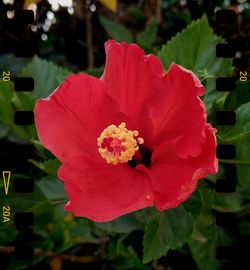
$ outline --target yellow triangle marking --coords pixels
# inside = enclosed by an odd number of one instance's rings
[[[108,9],[114,12],[117,10],[117,0],[99,0],[101,4],[107,8]]]
[[[5,193],[7,196],[9,187],[10,181],[11,171],[2,171],[4,184]],[[7,178],[6,176],[7,174]]]

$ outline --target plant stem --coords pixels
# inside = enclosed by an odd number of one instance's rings
[[[58,205],[65,204],[67,201],[67,199],[58,199],[54,200],[50,200],[49,202],[53,205]]]
[[[162,11],[161,7],[162,8],[161,4],[161,0],[157,0],[156,6],[157,4],[156,11],[156,19],[158,24],[161,24],[162,20]]]
[[[71,255],[60,253],[55,252],[51,251],[46,251],[39,248],[34,248],[34,255],[36,256],[40,256],[55,257],[60,259],[61,260],[69,261],[72,263],[83,263],[83,264],[87,263],[91,263],[99,261],[99,259],[93,256],[87,256],[89,255],[81,256]],[[11,254],[15,252],[15,247],[13,246],[0,246],[0,253],[2,253]]]
[[[250,160],[231,160],[219,159],[220,164],[221,163],[228,164],[232,164],[241,165],[250,166]]]
[[[94,68],[94,55],[93,38],[92,20],[92,13],[88,6],[85,5],[86,23],[86,41],[87,45],[88,61],[88,69],[90,69]]]

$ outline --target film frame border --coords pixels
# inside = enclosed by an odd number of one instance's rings
[[[17,232],[15,243],[14,252],[14,256],[16,260],[30,260],[34,258],[34,254],[33,235],[33,226],[35,221],[35,217],[33,212],[24,211],[22,212],[15,212],[13,216],[14,224],[16,228]],[[23,26],[34,23],[34,12],[30,10],[19,9],[14,11],[15,12],[13,20],[14,25],[21,31],[24,33],[28,30]],[[29,58],[34,56],[34,47],[32,43],[28,41],[21,42],[17,43],[14,43],[13,51],[16,58]],[[13,116],[13,121],[15,125],[34,125],[34,111],[16,110]],[[34,85],[35,83],[33,77],[16,77],[14,81],[14,90],[17,92],[32,92],[34,89]],[[34,192],[34,179],[24,179],[20,178],[14,180],[14,192],[26,194]],[[26,242],[28,238],[30,241]]]
[[[27,229],[28,233],[32,235],[32,227],[34,223],[34,214],[31,212],[16,212],[14,216],[15,224],[17,229]],[[20,239],[17,238],[17,243],[15,249],[15,255],[18,260],[28,260],[34,258],[34,246],[26,244]],[[216,114],[216,121],[218,125],[228,125],[233,126],[237,124],[237,117],[235,111],[218,111]],[[14,82],[15,91],[21,92],[26,91],[32,92],[34,89],[34,79],[30,77],[17,77]],[[216,45],[216,56],[219,58],[234,58],[236,52],[234,44],[224,43]],[[32,111],[16,111],[14,117],[14,123],[18,125],[30,125],[34,124],[34,115]],[[216,79],[216,85],[217,91],[235,91],[236,87],[234,78],[228,77],[220,77]],[[229,159],[233,159],[237,156],[235,145],[218,145],[216,152],[218,158]],[[236,247],[232,246],[218,246],[216,249],[216,258],[219,260],[225,260],[230,261],[235,253]],[[235,12],[231,10],[218,10],[216,16],[216,21],[218,24],[229,23],[233,23],[236,18]],[[33,11],[21,10],[16,10],[15,18],[17,23],[26,24],[31,24],[34,20],[34,15]],[[20,180],[14,182],[14,190],[18,193],[29,193],[34,191],[34,182],[26,179],[22,179],[23,185],[20,184]],[[226,179],[217,179],[216,184],[217,192],[230,193],[235,191],[235,183],[231,182]],[[34,55],[32,46],[28,43],[23,43],[24,46],[17,46],[15,49],[15,57],[31,57]],[[232,213],[228,213],[226,216],[216,213],[216,224],[223,227],[228,223],[233,224],[234,217]],[[25,46],[25,50],[21,49]],[[229,182],[231,186],[227,186]]]
[[[246,257],[245,247],[240,245],[236,246],[231,245],[217,246],[215,251],[217,260],[224,262],[220,268],[220,270],[228,269],[236,269],[237,265],[237,260],[245,259]],[[238,31],[237,15],[235,11],[230,9],[221,9],[216,12],[216,25],[222,28],[226,25],[231,25],[232,27],[228,27],[229,33],[225,34],[230,34],[234,31]],[[236,192],[236,180],[235,165],[231,165],[230,171],[234,173],[228,173],[225,178],[218,178],[216,182],[216,192],[227,194]],[[216,225],[233,231],[237,231],[236,215],[232,212],[215,212],[216,221]],[[237,50],[244,50],[245,46],[238,44],[238,47],[234,44],[226,42],[227,43],[220,43],[216,45],[216,54],[217,58],[235,58]],[[237,122],[237,116],[235,111],[230,110],[226,111],[216,111],[216,123],[220,126],[231,126],[233,129]],[[237,156],[237,147],[233,144],[219,144],[216,149],[216,155],[218,159],[235,159]],[[228,92],[236,90],[236,79],[232,77],[218,77],[216,80],[216,91],[224,91]],[[240,81],[247,81],[247,73],[243,75],[241,71],[239,77]],[[241,80],[243,76],[244,80]]]

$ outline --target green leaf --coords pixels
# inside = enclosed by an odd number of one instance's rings
[[[107,244],[107,259],[109,260],[113,260],[118,257],[126,255],[126,248],[122,241],[124,238],[124,236],[118,235],[114,236],[113,236]]]
[[[0,228],[0,241],[1,245],[7,245],[5,246],[11,245],[11,242],[15,241],[17,233],[17,230],[14,229],[13,226],[7,225],[1,221]]]
[[[215,192],[207,187],[204,182],[200,182],[199,187],[202,194],[203,202],[200,216],[194,223],[192,236],[188,244],[193,258],[197,265],[199,269],[206,270],[219,270],[222,262],[216,259],[216,247],[222,245],[233,245],[234,241],[223,229],[219,227],[215,224],[215,220],[212,214],[211,209],[211,205],[214,198]]]
[[[157,211],[155,207],[147,207],[142,209],[141,209],[135,212],[135,215],[138,220],[143,224],[144,228],[148,223],[148,219],[149,221],[150,217],[155,216],[158,211]]]
[[[2,54],[1,52],[0,61],[0,70],[5,71],[10,71],[11,75],[12,78],[16,77],[20,72],[23,67],[29,62],[29,58],[19,58],[15,57],[13,53],[8,53]]]
[[[22,178],[28,178],[27,176],[14,174],[15,175],[11,175],[11,181],[8,196],[3,196],[3,205],[10,206],[11,211],[10,220],[10,224],[0,224],[0,240],[1,244],[12,245],[14,240],[16,234],[16,230],[13,226],[14,220],[14,213],[17,212],[26,212],[26,211],[34,213],[35,217],[35,223],[34,227],[36,228],[36,233],[38,233],[37,229],[44,230],[44,225],[51,221],[53,218],[53,214],[54,208],[50,204],[36,184],[34,192],[25,194],[20,193],[16,193],[13,189],[12,181],[16,180],[17,181],[22,181]],[[1,191],[3,187],[0,184]],[[32,181],[32,179],[29,180]]]
[[[141,260],[136,253],[132,246],[129,246],[125,249],[124,243],[123,245],[121,242],[120,246],[123,246],[119,249],[124,249],[122,256],[119,256],[119,257],[112,260],[111,263],[111,265],[115,268],[113,269],[122,270],[130,270],[134,269],[139,270],[146,270],[150,269],[146,267],[141,261]]]
[[[107,245],[107,260],[110,261],[111,266],[112,264],[112,269],[123,270],[130,270],[134,269],[139,270],[147,270],[148,268],[144,265],[143,264],[141,260],[136,253],[132,246],[126,246],[123,242],[124,237],[118,236],[116,236],[111,238]]]
[[[35,84],[34,95],[36,99],[40,98],[44,98],[50,95],[52,92],[54,90],[64,81],[65,77],[71,73],[73,73],[72,72],[56,65],[52,62],[41,59],[37,56],[35,56],[29,64],[22,70],[21,75],[22,76],[30,76],[34,78]]]
[[[207,121],[208,122],[213,126],[215,127],[217,126],[216,117],[216,113],[221,110],[223,110],[224,103],[226,98],[226,96],[223,96],[219,98],[213,102],[211,106],[210,105],[207,111],[208,116]]]
[[[237,178],[241,193],[249,200],[250,198],[250,183],[249,179],[250,171],[250,165],[247,165],[243,165],[237,164],[236,166],[237,174]],[[235,144],[237,151],[237,160],[248,161],[249,163],[250,164],[250,134],[248,134],[241,140],[236,142]]]
[[[10,128],[14,130],[20,136],[27,139],[27,135],[25,130],[23,126],[20,126],[19,128],[14,125],[14,109],[11,103],[10,104],[10,100],[12,100],[14,88],[13,90],[13,83],[9,82],[0,81],[0,118],[1,122],[8,126]]]
[[[31,94],[25,93],[17,93],[14,89],[12,82],[8,82],[0,81],[0,121],[6,125],[16,134],[21,138],[26,141],[33,140],[37,139],[36,131],[34,125],[27,126],[15,125],[14,122],[14,112],[18,110],[33,110],[35,102],[34,98]]]
[[[223,126],[219,127],[218,131],[217,136],[220,140],[230,142],[242,139],[244,136],[250,133],[250,102],[247,103],[241,106],[235,110],[236,114],[236,124],[234,127],[230,126]]]
[[[202,203],[202,199],[201,194],[198,188],[197,188],[193,194],[188,198],[188,200],[183,203],[182,204],[182,205],[187,212],[191,213],[194,219],[195,219],[200,215]]]
[[[143,254],[143,262],[146,263],[159,258],[164,255],[166,255],[169,249],[175,249],[184,245],[188,240],[192,232],[192,228],[193,220],[191,215],[185,211],[184,207],[181,204],[179,207],[174,209],[170,209],[155,216],[151,218],[146,228],[143,241],[143,247],[144,245]]]
[[[1,139],[7,136],[7,135],[9,131],[9,130],[8,126],[0,122],[0,139]]]
[[[212,183],[214,184],[212,185],[216,185],[217,179],[221,178],[225,178],[225,168],[222,163],[219,162],[218,167],[218,172],[215,174],[208,174],[210,175],[206,176],[206,180]]]
[[[161,60],[165,69],[168,70],[169,66],[173,62],[193,71],[202,81],[203,84],[206,88],[206,93],[203,99],[209,109],[212,105],[212,103],[220,97],[228,94],[216,91],[216,87],[215,82],[216,78],[221,76],[224,77],[230,76],[232,72],[232,59],[220,59],[216,57],[215,50],[217,44],[223,41],[221,38],[214,35],[208,23],[207,17],[205,15],[200,19],[193,22],[185,29],[174,37],[165,45],[164,45],[159,53],[159,57]]]
[[[100,241],[91,234],[91,229],[89,223],[90,222],[86,219],[78,219],[80,220],[73,221],[69,228],[69,240],[73,242],[74,243],[93,243],[98,244],[99,242]]]
[[[8,126],[13,125],[13,109],[9,101],[12,99],[13,87],[12,83],[8,82],[0,81],[0,120],[4,123],[8,125]]]
[[[146,18],[146,17],[143,12],[139,7],[131,5],[131,6],[128,7],[127,12],[127,13],[137,21],[140,22],[145,22]]]
[[[35,218],[35,222],[36,221],[34,226],[36,230],[40,229],[44,229],[45,226],[53,221],[54,215],[54,209],[47,199],[43,201],[39,202],[33,206],[28,210],[33,213],[34,213]]]
[[[88,69],[84,71],[83,72],[95,77],[100,78],[102,76],[104,68],[100,67],[102,68],[96,68]]]
[[[38,186],[35,183],[35,188],[34,192],[25,194],[19,193],[17,195],[13,189],[13,185],[11,185],[10,183],[8,196],[4,197],[4,199],[6,203],[10,203],[12,207],[16,212],[21,211],[25,211],[36,204],[42,201],[46,201],[46,197]],[[23,177],[24,178],[26,179],[30,177],[22,175],[17,175],[13,174],[12,176],[11,174],[11,178],[12,184],[15,180],[18,181],[22,181]]]
[[[233,244],[232,240],[230,238],[223,229],[219,228],[214,224],[209,227],[207,227],[207,232],[205,232],[201,235],[200,235],[198,239],[193,239],[189,242],[189,246],[193,257],[199,269],[206,270],[219,270],[222,264],[222,262],[216,259],[216,247],[218,246],[229,245]]]
[[[152,46],[156,39],[157,35],[157,30],[158,28],[157,23],[155,19],[153,19],[150,24],[148,28],[148,29],[145,30],[137,35],[136,40],[137,44],[146,50],[150,50]]]
[[[131,43],[133,40],[132,36],[128,29],[124,26],[121,24],[108,19],[106,17],[100,16],[100,22],[110,37],[119,42],[123,42],[124,41],[128,43]]]
[[[139,230],[143,229],[142,223],[137,219],[135,213],[131,213],[127,214],[117,218],[116,219],[109,222],[101,223],[96,222],[94,223],[98,228],[106,231],[110,233],[129,233],[134,230]]]
[[[249,80],[245,82],[237,81],[236,83],[236,87],[235,91],[230,92],[225,101],[224,108],[230,110],[234,110],[240,106],[248,102],[250,102],[250,90],[249,92],[250,86],[250,80]]]
[[[236,190],[236,192],[230,193],[215,193],[212,200],[211,207],[216,210],[222,212],[238,212],[242,211],[246,208],[244,204],[244,199],[242,195],[239,191],[240,190]]]
[[[150,220],[146,228],[143,241],[143,262],[146,263],[150,262],[152,260],[157,259],[164,255],[166,255],[169,249],[168,242],[169,235],[171,234],[171,231],[168,225],[169,225],[166,219],[164,218],[159,219],[158,217],[155,218]]]
[[[37,182],[37,185],[49,201],[50,200],[63,200],[63,199],[67,200],[68,198],[64,190],[64,185],[62,181],[53,176],[49,176],[41,178],[41,180]]]
[[[56,176],[57,175],[57,171],[59,168],[61,164],[61,162],[57,159],[52,159],[42,162],[40,162],[35,160],[29,159],[31,160],[27,160],[37,167],[43,171],[49,174],[50,175]]]

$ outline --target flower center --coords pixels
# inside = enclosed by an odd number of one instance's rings
[[[125,163],[132,160],[133,156],[134,156],[135,152],[139,150],[138,144],[143,144],[144,140],[140,137],[138,137],[139,133],[137,130],[131,131],[126,128],[126,123],[122,122],[118,127],[115,125],[111,125],[104,129],[100,136],[97,140],[97,144],[99,148],[99,152],[103,159],[107,160],[107,163],[111,163],[115,165],[119,163]]]

